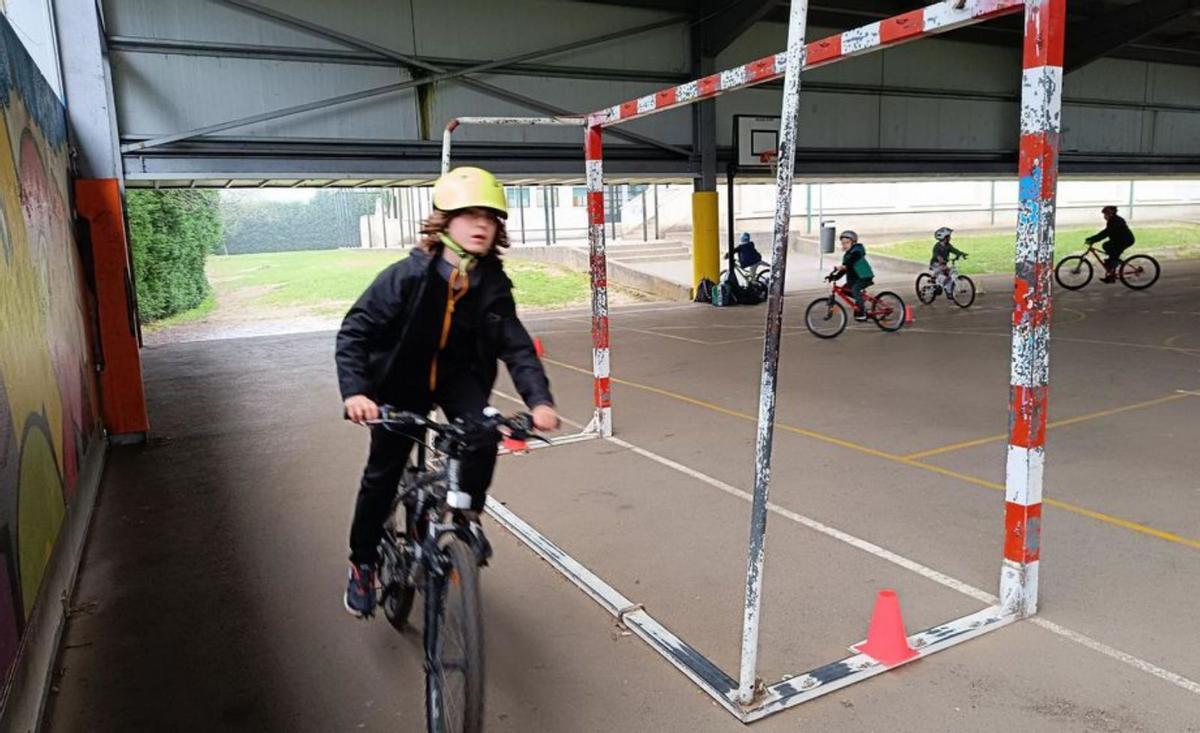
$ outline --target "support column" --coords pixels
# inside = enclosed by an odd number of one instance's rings
[[[716,101],[711,99],[693,104],[693,150],[700,166],[700,176],[694,179],[694,191],[692,201],[692,227],[693,295],[701,279],[706,278],[714,282],[719,278],[720,261],[718,200],[716,190],[717,161],[716,144]],[[704,56],[698,50],[704,47],[702,29],[699,25],[693,34],[694,68],[697,78],[714,73],[716,60],[710,56]]]
[[[142,442],[149,429],[137,335],[137,314],[134,299],[134,280],[127,249],[121,191],[117,179],[88,179],[76,181],[75,200],[77,212],[88,222],[94,263],[99,317],[99,337],[104,357],[104,366],[99,378],[103,421],[112,442]]]
[[[1006,474],[1005,534],[999,598],[1003,610],[1024,617],[1037,612],[1045,432],[1047,420],[1051,299],[1056,196],[1060,134],[1063,49],[1066,0],[1027,0],[1025,12],[1019,167],[1019,203],[1016,242],[1010,390],[1009,439]]]
[[[71,144],[78,151],[75,207],[80,216],[88,220],[93,247],[98,306],[99,338],[105,354],[104,369],[99,376],[105,427],[114,441],[143,441],[149,428],[140,362],[140,332],[137,316],[137,298],[131,252],[124,220],[124,185],[109,65],[98,6],[93,0],[53,0],[54,20],[58,38],[70,41],[58,45]]]

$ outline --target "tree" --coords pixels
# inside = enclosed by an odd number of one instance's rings
[[[197,307],[211,291],[203,269],[207,255],[221,245],[221,223],[219,213],[219,197],[215,190],[130,190],[125,196],[134,262],[140,321],[146,323]]]

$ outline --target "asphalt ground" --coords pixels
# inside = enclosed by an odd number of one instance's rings
[[[340,421],[329,332],[163,345],[143,353],[155,440],[147,447],[114,449],[106,472],[50,703],[48,730],[422,730],[420,632],[398,635],[384,621],[356,622],[341,607],[348,525],[367,436]],[[1200,634],[1196,631],[1200,564],[1200,266],[1172,261],[1155,287],[1143,293],[1094,282],[1078,293],[1055,290],[1039,615],[752,725],[755,730],[956,731],[1200,731]],[[914,305],[915,323],[894,335],[857,323],[832,342],[815,339],[802,327],[803,309],[814,293],[792,293],[786,302],[772,478],[759,675],[770,682],[840,658],[864,636],[877,590],[896,588],[910,632],[982,609],[997,588],[1001,556],[1010,341],[1007,278],[989,278],[973,308]],[[736,678],[764,309],[648,304],[613,313],[614,424],[619,442],[589,441],[502,459],[493,495]],[[494,731],[732,731],[744,727],[508,533],[488,520],[496,555],[483,575],[487,646],[487,728]],[[546,363],[563,415],[584,423],[591,413],[590,338],[586,311],[528,315],[527,326],[546,343]]]

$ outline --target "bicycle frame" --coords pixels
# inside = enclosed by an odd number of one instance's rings
[[[835,282],[832,284],[832,296],[840,297],[846,304],[852,308],[856,307],[852,293],[847,287]],[[862,294],[865,302],[868,306],[868,312],[873,311],[874,307],[877,302],[877,299],[864,290]]]
[[[1097,247],[1095,243],[1087,243],[1087,249],[1080,256],[1086,259],[1087,255],[1091,254],[1097,262],[1106,272],[1110,272],[1110,268],[1106,265],[1107,254]],[[1118,267],[1124,258],[1117,256],[1118,263]]]

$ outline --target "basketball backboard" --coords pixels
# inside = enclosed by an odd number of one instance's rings
[[[734,137],[733,144],[736,154],[736,165],[741,170],[768,170],[769,166],[764,164],[761,158],[762,153],[777,149],[780,120],[779,116],[764,116],[734,115]]]

